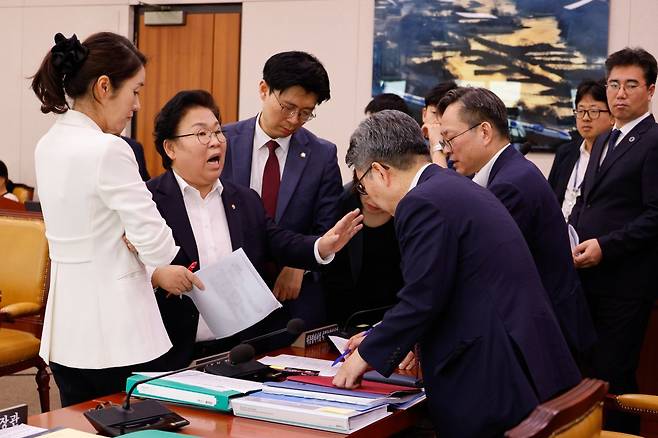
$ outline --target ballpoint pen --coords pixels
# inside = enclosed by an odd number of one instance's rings
[[[347,355],[351,354],[352,350],[348,347],[346,350],[335,359],[331,366],[333,367],[346,357]],[[364,332],[364,337],[368,335],[371,331],[372,327]]]
[[[197,261],[193,261],[187,268],[188,271],[193,272],[196,268],[198,263]],[[168,298],[172,295],[174,294],[168,292],[167,297]],[[182,294],[179,294],[179,299],[183,299]]]

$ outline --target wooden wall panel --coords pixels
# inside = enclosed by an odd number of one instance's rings
[[[214,14],[214,42],[213,75],[212,93],[219,107],[223,123],[238,121],[239,68],[240,64],[240,36],[241,14],[237,13],[230,13]]]
[[[148,170],[152,177],[162,174],[161,158],[155,149],[153,138],[153,126],[154,118],[163,105],[178,91],[186,89],[202,89],[211,90],[213,79],[213,48],[214,14],[187,14],[185,26],[145,26],[143,13],[139,18],[138,48],[148,57],[145,85],[141,93],[141,109],[137,114],[135,138],[143,144]]]

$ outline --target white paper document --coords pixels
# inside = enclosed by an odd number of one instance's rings
[[[329,339],[340,353],[341,354],[347,349],[347,345],[349,341],[349,339],[348,339],[333,335],[329,335],[328,337]]]
[[[0,438],[24,438],[47,431],[47,429],[31,426],[27,424],[21,424],[14,426],[5,428],[0,430]]]
[[[335,376],[342,363],[338,363],[335,367],[331,367],[332,361],[284,354],[281,354],[277,356],[269,356],[259,359],[259,362],[269,366],[271,365],[296,369],[301,369],[305,370],[318,371],[320,376]]]
[[[164,380],[220,391],[225,391],[232,390],[245,393],[261,390],[264,387],[262,383],[215,375],[193,370],[189,370],[161,378]],[[147,377],[154,377],[162,373],[142,372],[132,373]]]
[[[209,328],[217,338],[224,338],[237,333],[259,322],[273,311],[282,306],[276,299],[245,254],[243,249],[239,248],[231,254],[220,259],[217,263],[203,268],[195,273],[201,280],[206,288],[202,291],[195,287],[188,294],[193,301]]]

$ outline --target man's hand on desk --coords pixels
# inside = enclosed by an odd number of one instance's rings
[[[368,365],[361,357],[357,348],[352,354],[351,354],[338,371],[332,382],[336,386],[340,388],[354,389],[360,386],[361,380],[363,375],[367,369]]]
[[[284,267],[279,274],[277,278],[273,289],[273,293],[280,302],[297,299],[299,295],[303,278],[304,270],[288,267]]]
[[[410,351],[399,365],[398,368],[402,370],[410,370],[419,364],[417,363],[416,357],[413,351]]]
[[[204,291],[205,287],[200,279],[193,273],[183,266],[173,265],[156,268],[152,275],[151,280],[153,287],[159,287],[170,293],[178,295],[191,290],[193,285],[199,289]]]
[[[362,227],[363,214],[362,216],[358,208],[348,213],[320,238],[318,244],[318,251],[321,258],[324,259],[337,252],[345,246],[349,241]]]

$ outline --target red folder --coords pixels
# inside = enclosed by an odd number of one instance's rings
[[[415,393],[421,390],[417,388],[411,388],[407,386],[394,385],[390,384],[363,380],[360,386],[355,391],[389,396]],[[328,387],[334,387],[333,382],[332,384],[333,377],[319,376],[289,376],[287,380],[310,384],[318,385]]]

